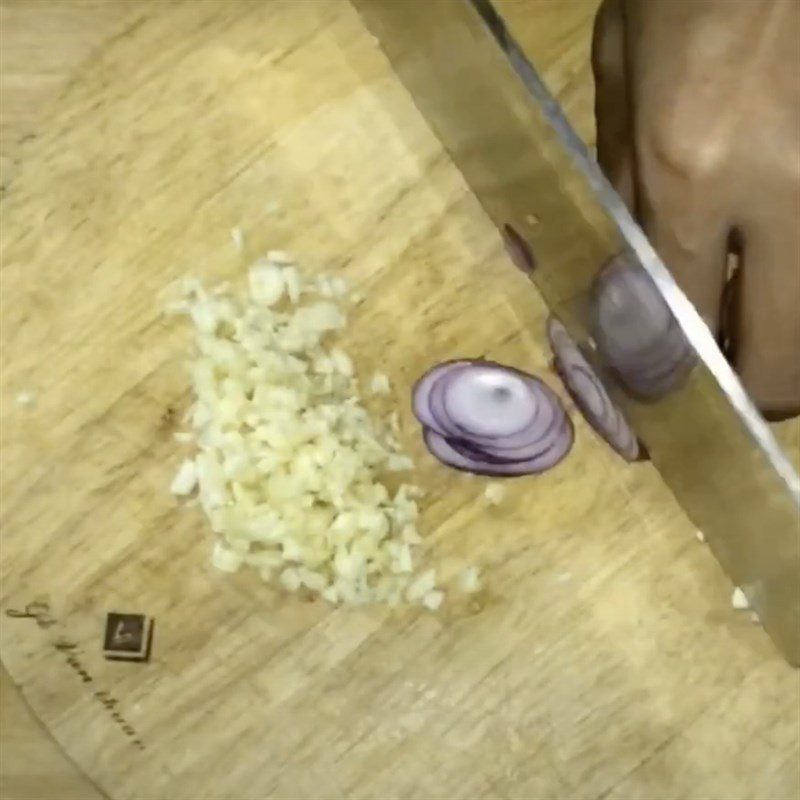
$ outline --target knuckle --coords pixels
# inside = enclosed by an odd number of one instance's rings
[[[687,108],[681,110],[673,107],[669,113],[659,113],[642,125],[643,134],[640,142],[641,150],[646,155],[653,168],[665,170],[681,178],[693,181],[704,179],[720,170],[727,156],[728,143],[707,125],[707,116],[701,109]]]

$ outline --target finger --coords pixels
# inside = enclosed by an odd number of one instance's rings
[[[717,199],[726,195],[714,183],[716,179],[700,175],[692,171],[686,174],[676,171],[662,155],[642,145],[638,151],[640,221],[649,239],[678,284],[693,304],[715,336],[719,335],[721,300],[726,279],[728,243],[730,227],[727,217]]]
[[[592,42],[592,65],[595,83],[595,114],[597,125],[597,156],[601,168],[631,211],[635,213],[633,142],[627,83],[628,78],[626,69],[624,23],[621,0],[605,0],[596,17]]]
[[[769,220],[760,220],[745,228],[740,280],[741,292],[737,322],[734,335],[735,347],[735,366],[749,394],[768,419],[778,420],[800,413],[800,235],[797,228],[798,200],[788,197],[783,215],[779,212]]]
[[[676,219],[676,212],[674,207],[663,215],[644,212],[643,227],[651,242],[679,286],[693,304],[715,337],[720,333],[720,307],[725,279],[727,247],[727,230],[717,223],[709,225],[706,231],[688,232],[688,228],[694,228],[694,220]]]

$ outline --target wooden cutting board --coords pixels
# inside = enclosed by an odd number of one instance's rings
[[[152,798],[487,797],[795,798],[798,794],[799,676],[784,665],[760,630],[727,606],[731,588],[649,464],[624,467],[577,418],[577,442],[571,457],[547,476],[512,482],[501,509],[489,512],[483,501],[484,481],[447,472],[425,455],[407,406],[410,384],[434,360],[478,352],[549,376],[542,332],[545,307],[504,256],[498,236],[347,2],[228,2],[143,4],[138,20],[97,57],[71,85],[42,136],[31,144],[2,202],[2,524],[0,653],[38,715],[68,753],[111,798]],[[418,461],[417,480],[428,488],[422,523],[430,564],[480,563],[489,592],[478,609],[451,600],[440,613],[336,610],[281,595],[250,574],[224,575],[209,568],[210,537],[200,512],[177,505],[166,490],[182,454],[171,436],[190,400],[183,365],[188,332],[160,315],[158,291],[181,274],[238,281],[246,264],[229,239],[234,225],[245,231],[248,258],[273,247],[294,250],[308,268],[341,271],[366,297],[347,330],[347,346],[366,375],[378,366],[391,376],[406,443]],[[106,661],[100,651],[107,612],[145,613],[156,620],[152,660],[145,665]],[[22,391],[36,396],[30,408],[14,402]]]

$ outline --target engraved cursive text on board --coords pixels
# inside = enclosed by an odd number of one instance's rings
[[[119,710],[119,702],[108,690],[94,689],[92,695],[119,729],[137,749],[144,750],[145,746],[135,729],[127,720]],[[88,670],[82,657],[83,653],[76,643],[59,636],[52,644],[54,650],[62,656],[65,662],[84,684],[95,684],[95,679]],[[53,615],[48,603],[41,601],[35,601],[26,605],[24,610],[6,609],[5,616],[14,619],[32,619],[39,628],[47,629],[57,624],[58,620]]]

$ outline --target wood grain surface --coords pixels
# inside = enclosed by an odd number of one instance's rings
[[[40,722],[26,705],[4,668],[0,674],[0,799],[5,800],[100,800],[103,796],[67,757]]]
[[[481,480],[448,473],[425,456],[406,406],[409,384],[434,359],[476,352],[546,373],[542,304],[505,257],[496,233],[347,3],[335,2],[128,3],[132,18],[75,75],[38,136],[15,155],[2,204],[2,548],[0,555],[3,612],[46,601],[54,623],[4,616],[0,636],[2,659],[35,711],[66,752],[112,798],[416,797],[792,799],[799,796],[800,684],[758,628],[729,609],[730,586],[650,466],[623,467],[580,422],[574,455],[549,476],[514,483],[499,513],[487,513]],[[338,269],[367,295],[347,333],[347,345],[365,372],[379,364],[393,379],[406,442],[418,460],[418,479],[430,489],[422,519],[431,563],[481,563],[490,592],[479,611],[451,601],[442,613],[334,610],[282,596],[248,574],[223,576],[208,567],[210,539],[200,512],[180,509],[165,491],[181,455],[172,439],[172,421],[190,402],[181,368],[187,333],[161,318],[157,299],[161,287],[180,274],[237,279],[243,266],[228,237],[235,224],[244,228],[250,255],[272,246],[295,250],[310,268]],[[594,4],[509,3],[508,12],[582,134],[592,131],[586,36]],[[145,612],[157,618],[154,657],[148,666],[107,662],[100,653],[104,614],[110,610]],[[35,407],[19,408],[13,400],[21,390],[36,393]],[[524,295],[524,319],[508,300]]]
[[[99,47],[112,41],[131,21],[136,12],[133,4],[103,0],[3,0],[0,4],[0,186],[4,192],[12,179],[25,145],[34,139],[46,121],[54,102],[69,82]],[[65,755],[27,705],[4,666],[0,668],[0,799],[5,800],[98,800],[103,796]]]

